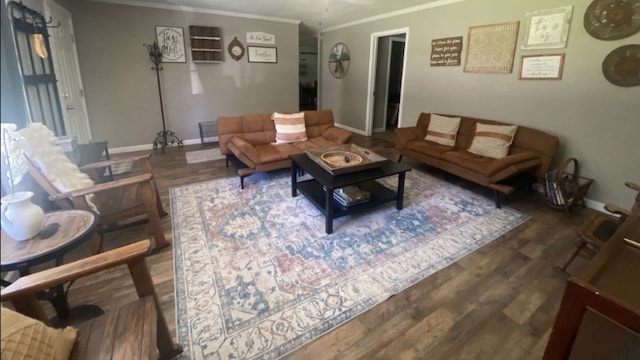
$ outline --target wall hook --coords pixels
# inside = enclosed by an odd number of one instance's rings
[[[57,25],[48,25],[50,24],[54,21],[53,20],[51,16],[49,16],[49,20],[47,20],[45,24],[47,28],[57,28],[61,26],[61,22],[59,21],[58,20]]]

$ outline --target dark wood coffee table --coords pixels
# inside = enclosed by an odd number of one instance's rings
[[[349,214],[365,211],[391,201],[396,200],[396,209],[401,210],[403,206],[404,184],[406,172],[412,169],[408,166],[388,160],[381,162],[379,167],[342,174],[334,175],[321,167],[304,153],[289,156],[292,160],[291,175],[291,184],[292,196],[297,197],[297,189],[318,208],[325,216],[326,221],[325,226],[327,235],[333,232],[333,219]],[[341,206],[333,197],[334,190],[350,185],[356,185],[370,192],[370,201],[350,206]],[[398,174],[398,184],[396,192],[374,180]],[[308,180],[298,181],[298,175],[302,170],[313,178]]]

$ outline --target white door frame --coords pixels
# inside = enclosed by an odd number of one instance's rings
[[[374,96],[377,61],[378,39],[382,37],[405,34],[405,42],[403,62],[403,71],[402,78],[401,95],[398,113],[398,125],[400,127],[404,94],[406,70],[407,55],[409,36],[409,27],[373,33],[371,35],[370,45],[369,66],[367,101],[366,115],[365,132],[365,136],[371,136],[373,131]]]
[[[56,46],[56,42],[55,37],[51,33],[49,38],[51,47],[54,67],[54,71],[56,75],[62,110],[65,127],[69,135],[75,135],[79,137],[78,142],[84,143],[92,141],[92,134],[88,114],[84,91],[84,87],[80,70],[79,63],[75,41],[72,41],[72,52],[71,56],[76,64],[72,64],[73,69],[69,70],[65,66],[61,66],[61,62],[57,55],[59,50]],[[70,118],[65,100],[65,92],[62,88],[60,79],[75,77],[79,83],[75,85],[80,89],[80,93],[74,95],[75,108],[73,111],[81,113],[74,118],[80,119],[79,123],[70,126]],[[68,10],[51,0],[44,1],[45,13],[47,17],[51,17],[52,10],[56,12],[63,13],[68,21],[68,25],[73,33],[72,15]],[[70,134],[69,129],[80,129],[81,134]],[[57,31],[54,29],[49,29],[50,33]],[[67,74],[67,70],[73,72],[72,74]],[[59,19],[53,22],[64,21]],[[66,74],[70,76],[63,76]]]

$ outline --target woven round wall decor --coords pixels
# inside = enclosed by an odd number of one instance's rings
[[[640,31],[640,0],[594,0],[588,7],[585,12],[584,19],[584,26],[587,32],[596,39],[607,40],[613,40],[622,39],[632,35]]]
[[[612,83],[619,86],[625,87],[640,86],[640,45],[636,44],[632,44],[619,47],[615,49],[606,56],[603,62],[602,67],[603,73],[606,79]]]

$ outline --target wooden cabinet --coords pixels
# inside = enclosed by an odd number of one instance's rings
[[[544,355],[544,359],[640,359],[640,266],[640,248],[625,239],[638,241],[640,237],[640,216],[636,215],[628,218],[613,236],[580,274],[569,279]]]
[[[190,31],[190,43],[193,62],[204,62],[215,63],[223,61],[222,44],[222,40],[219,27],[199,26],[192,25],[189,27]]]

